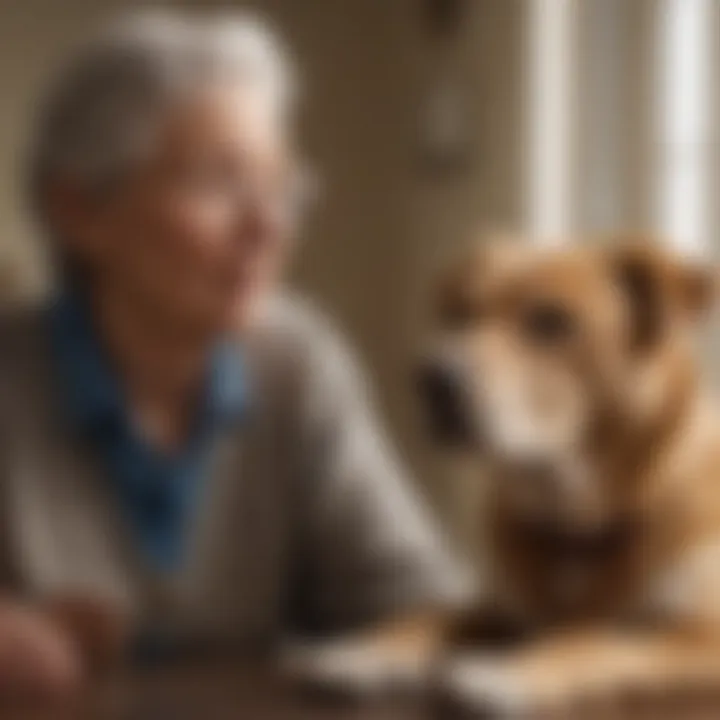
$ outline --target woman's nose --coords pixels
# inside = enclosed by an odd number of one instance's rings
[[[254,199],[245,204],[238,216],[235,235],[237,244],[245,250],[249,248],[256,249],[264,244],[273,233],[273,222],[271,213],[262,201],[258,199]]]

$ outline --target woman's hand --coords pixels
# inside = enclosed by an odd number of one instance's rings
[[[53,700],[67,698],[80,689],[85,679],[110,672],[121,660],[125,643],[125,625],[120,614],[109,604],[92,598],[74,597],[56,598],[38,606],[7,598],[0,600],[0,696],[28,697]]]
[[[129,633],[129,624],[126,616],[112,603],[98,598],[78,596],[64,596],[54,598],[45,605],[46,611],[53,620],[73,641],[80,654],[85,675],[104,676],[118,667],[124,657]]]
[[[48,612],[17,601],[6,599],[0,601],[0,696],[29,696],[50,699],[65,697],[71,694],[80,686],[83,673],[83,664],[80,648],[69,631]]]

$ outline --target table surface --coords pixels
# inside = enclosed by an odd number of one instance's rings
[[[223,661],[199,663],[163,668],[146,669],[122,674],[90,689],[69,706],[0,708],[1,720],[165,720],[416,720],[428,717],[419,700],[396,700],[384,703],[359,703],[346,699],[312,696],[294,687],[265,664]]]
[[[347,700],[313,697],[301,693],[266,665],[223,661],[201,663],[131,672],[92,688],[71,707],[0,709],[1,720],[331,720],[451,720],[446,712],[433,712],[418,699],[395,700],[384,703],[354,703]],[[674,706],[640,711],[636,708],[620,712],[617,708],[608,713],[583,715],[583,720],[600,720],[607,717],[613,720],[717,720],[720,716],[718,705],[712,708]]]

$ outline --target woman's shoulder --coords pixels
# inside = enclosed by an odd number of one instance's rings
[[[266,350],[272,349],[292,354],[304,354],[319,346],[322,350],[328,345],[345,344],[342,334],[328,312],[321,309],[317,304],[307,297],[296,293],[286,292],[271,296],[257,314],[256,318],[242,338],[243,343],[261,346]]]
[[[242,341],[247,352],[254,357],[255,363],[267,368],[276,368],[285,375],[306,378],[310,375],[322,374],[331,377],[340,367],[345,371],[356,366],[354,350],[335,319],[306,296],[290,293],[285,293],[273,297],[266,305]]]

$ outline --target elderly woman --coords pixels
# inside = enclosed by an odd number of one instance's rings
[[[39,118],[31,167],[33,204],[60,272],[57,292],[46,306],[9,314],[1,323],[2,578],[5,589],[0,610],[0,687],[61,688],[82,675],[89,636],[101,631],[97,607],[113,610],[133,639],[273,642],[288,632],[331,632],[433,605],[460,592],[459,580],[377,427],[362,377],[347,349],[325,322],[279,292],[276,283],[291,249],[301,197],[290,131],[292,93],[285,59],[266,29],[245,17],[222,19],[141,15],[114,25],[84,46],[57,81]]]

